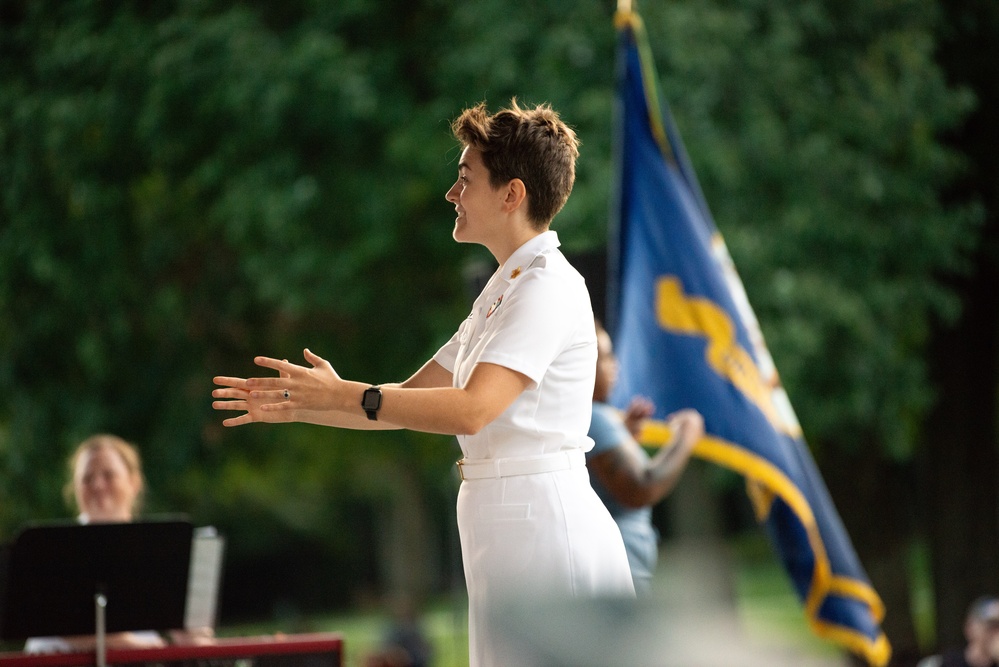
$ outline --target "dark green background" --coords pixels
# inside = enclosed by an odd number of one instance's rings
[[[455,578],[453,439],[408,433],[360,434],[296,425],[223,428],[209,405],[213,374],[250,374],[255,353],[298,360],[307,345],[349,378],[375,382],[404,379],[443,343],[468,311],[468,267],[491,260],[480,248],[458,246],[449,238],[454,214],[442,197],[454,178],[458,151],[447,125],[467,104],[550,101],[577,130],[583,143],[575,191],[555,225],[569,253],[601,252],[607,237],[614,82],[613,3],[593,0],[552,0],[513,6],[505,1],[124,2],[0,1],[0,537],[9,540],[24,521],[68,516],[61,494],[67,455],[79,440],[96,431],[112,431],[140,444],[149,482],[148,512],[180,511],[219,527],[229,539],[223,620],[344,607],[393,588],[439,593]],[[679,0],[641,4],[662,85],[805,431],[872,580],[890,608],[885,627],[899,655],[916,650],[909,603],[909,565],[915,544],[930,553],[942,644],[958,640],[965,603],[981,591],[999,589],[996,406],[997,370],[996,105],[999,21],[995,2],[926,0]]]

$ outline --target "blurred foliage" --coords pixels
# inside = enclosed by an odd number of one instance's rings
[[[394,494],[391,471],[402,465],[427,488],[428,510],[448,531],[454,440],[416,434],[357,434],[305,426],[253,426],[227,432],[209,406],[212,375],[254,373],[253,354],[299,359],[304,346],[328,358],[344,376],[373,381],[403,380],[444,342],[468,310],[462,266],[489,255],[450,240],[451,206],[444,201],[458,153],[447,124],[467,104],[550,101],[577,130],[583,141],[576,191],[555,224],[569,252],[598,249],[605,240],[610,181],[615,37],[610,0],[552,0],[511,9],[509,3],[381,0],[127,3],[5,1],[0,8],[0,531],[5,539],[26,520],[66,516],[60,494],[66,457],[76,442],[95,431],[112,431],[139,443],[146,461],[151,511],[184,511],[201,523],[215,523],[231,538],[230,565],[260,585],[278,556],[301,599],[344,600],[360,586],[377,584],[378,507]],[[953,315],[957,303],[933,276],[959,268],[974,239],[975,211],[944,209],[937,195],[961,165],[936,139],[970,107],[970,94],[947,87],[933,58],[934,3],[929,0],[687,0],[641,5],[665,92],[810,441],[825,447],[879,447],[889,457],[908,457],[930,396],[922,355],[931,318]]]
[[[976,211],[943,209],[938,190],[959,173],[958,157],[941,147],[936,134],[954,125],[973,102],[969,92],[949,90],[933,57],[933,2],[899,2],[722,2],[650,3],[644,12],[654,42],[664,49],[659,66],[665,89],[710,205],[741,274],[807,438],[816,448],[881,448],[886,456],[907,459],[917,441],[915,431],[931,399],[923,354],[932,318],[955,316],[958,303],[935,278],[960,268],[975,239]]]

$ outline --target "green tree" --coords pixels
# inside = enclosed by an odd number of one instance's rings
[[[2,386],[16,389],[2,406],[3,534],[30,518],[64,515],[59,495],[65,454],[75,441],[94,430],[112,430],[141,443],[153,491],[152,509],[187,511],[202,521],[214,521],[234,537],[231,563],[253,562],[298,542],[352,563],[362,563],[370,556],[331,536],[358,530],[357,520],[323,492],[343,483],[345,502],[366,492],[349,484],[365,450],[401,449],[419,472],[453,458],[448,441],[408,447],[413,439],[367,439],[362,450],[350,437],[336,438],[307,429],[253,429],[224,434],[209,406],[212,374],[250,372],[252,354],[298,355],[306,343],[323,352],[345,351],[337,362],[345,372],[376,377],[411,369],[442,340],[441,321],[461,319],[458,252],[431,232],[443,207],[444,159],[453,144],[439,120],[427,121],[420,150],[437,157],[415,167],[411,154],[393,155],[392,139],[406,132],[407,90],[380,82],[377,53],[353,49],[336,33],[303,20],[285,25],[247,5],[215,8],[197,3],[110,7],[98,2],[8,5],[12,26],[5,34],[3,167],[5,225],[2,232]],[[328,29],[349,18],[331,10],[321,17]],[[267,529],[285,534],[285,542],[266,538]]]

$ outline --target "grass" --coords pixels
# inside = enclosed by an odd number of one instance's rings
[[[839,656],[843,652],[836,644],[816,636],[809,627],[806,615],[794,589],[765,538],[753,535],[730,542],[736,564],[735,581],[737,613],[743,630],[748,640],[757,645],[774,648],[790,648],[809,655],[818,656]]]

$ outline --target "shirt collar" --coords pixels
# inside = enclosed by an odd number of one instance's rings
[[[557,234],[554,230],[547,230],[529,240],[517,249],[507,260],[499,270],[500,277],[507,282],[514,280],[526,269],[537,256],[559,247],[560,243]]]

